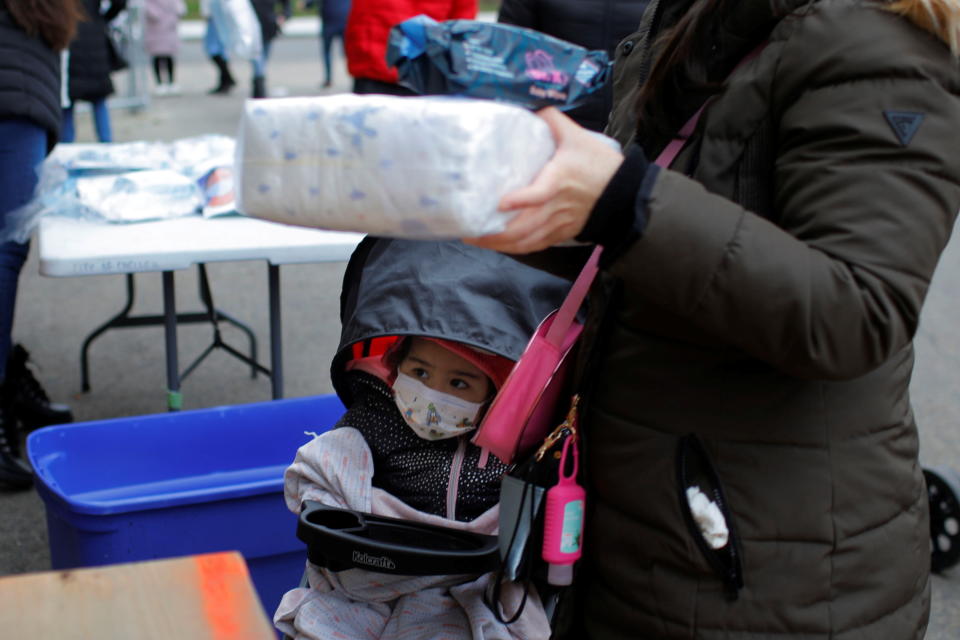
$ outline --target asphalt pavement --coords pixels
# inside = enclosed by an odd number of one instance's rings
[[[91,391],[81,394],[79,355],[84,336],[123,307],[126,296],[123,275],[59,278],[39,276],[35,246],[21,275],[13,337],[30,350],[40,378],[53,398],[71,403],[77,419],[83,421],[161,412],[166,410],[163,329],[158,327],[111,330],[95,341],[91,350]],[[918,331],[916,372],[911,389],[921,432],[921,456],[924,466],[960,468],[960,297],[960,231],[941,260]],[[111,112],[115,141],[170,140],[208,133],[235,135],[243,101],[249,95],[251,70],[245,62],[231,65],[240,84],[227,96],[207,95],[216,82],[216,71],[200,50],[200,42],[188,36],[177,59],[177,78],[182,95],[154,98],[142,109],[113,108]],[[287,265],[281,270],[286,396],[297,397],[331,392],[328,367],[340,333],[337,308],[343,264]],[[50,569],[43,504],[35,492],[0,492],[0,576]],[[318,41],[310,35],[311,23],[300,23],[300,30],[275,40],[268,68],[268,91],[272,96],[319,95],[348,91],[350,85],[341,56],[337,59],[333,87],[323,89]],[[248,368],[218,349],[183,382],[184,410],[270,400],[270,381],[262,376],[252,379]],[[268,342],[267,269],[263,262],[228,262],[208,265],[216,305],[250,325],[259,337],[261,356],[266,359]],[[927,639],[954,640],[960,636],[960,567],[933,578],[932,617]],[[135,313],[161,313],[160,274],[136,275]],[[212,328],[200,324],[181,327],[178,333],[180,362],[186,363],[206,348],[212,337]],[[178,311],[200,311],[195,269],[176,272]],[[95,140],[88,112],[77,113],[78,142]],[[223,337],[232,344],[243,345],[244,335],[224,324]],[[127,71],[114,75],[120,99],[128,89]]]

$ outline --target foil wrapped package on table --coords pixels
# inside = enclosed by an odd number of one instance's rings
[[[532,181],[556,148],[550,130],[542,120],[523,108],[489,101],[460,98],[340,94],[335,96],[274,99],[247,101],[242,117],[235,161],[238,210],[250,216],[297,225],[415,239],[473,237],[502,231],[511,216],[497,210],[501,196]]]

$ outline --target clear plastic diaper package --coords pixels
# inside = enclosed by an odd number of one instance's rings
[[[235,160],[238,210],[247,215],[290,224],[413,239],[438,239],[479,236],[502,231],[511,216],[496,209],[502,195],[530,183],[554,152],[555,144],[546,123],[526,109],[496,102],[463,98],[339,94],[328,96],[247,101],[242,115]]]

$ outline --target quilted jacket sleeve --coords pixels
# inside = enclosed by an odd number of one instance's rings
[[[828,10],[788,22],[758,63],[770,66],[770,117],[775,122],[777,146],[773,190],[775,214],[768,220],[704,189],[699,183],[674,171],[661,171],[652,191],[646,234],[609,268],[623,280],[636,305],[649,303],[686,318],[723,343],[735,347],[794,376],[843,380],[869,372],[910,342],[916,329],[921,306],[939,256],[949,237],[960,202],[960,107],[955,69],[943,44],[901,19],[881,10],[861,11],[843,15]]]

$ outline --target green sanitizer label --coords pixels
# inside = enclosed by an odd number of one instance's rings
[[[580,538],[582,526],[584,505],[583,500],[576,500],[568,503],[564,506],[563,521],[563,525],[560,544],[560,551],[563,553],[576,553],[580,548]]]

